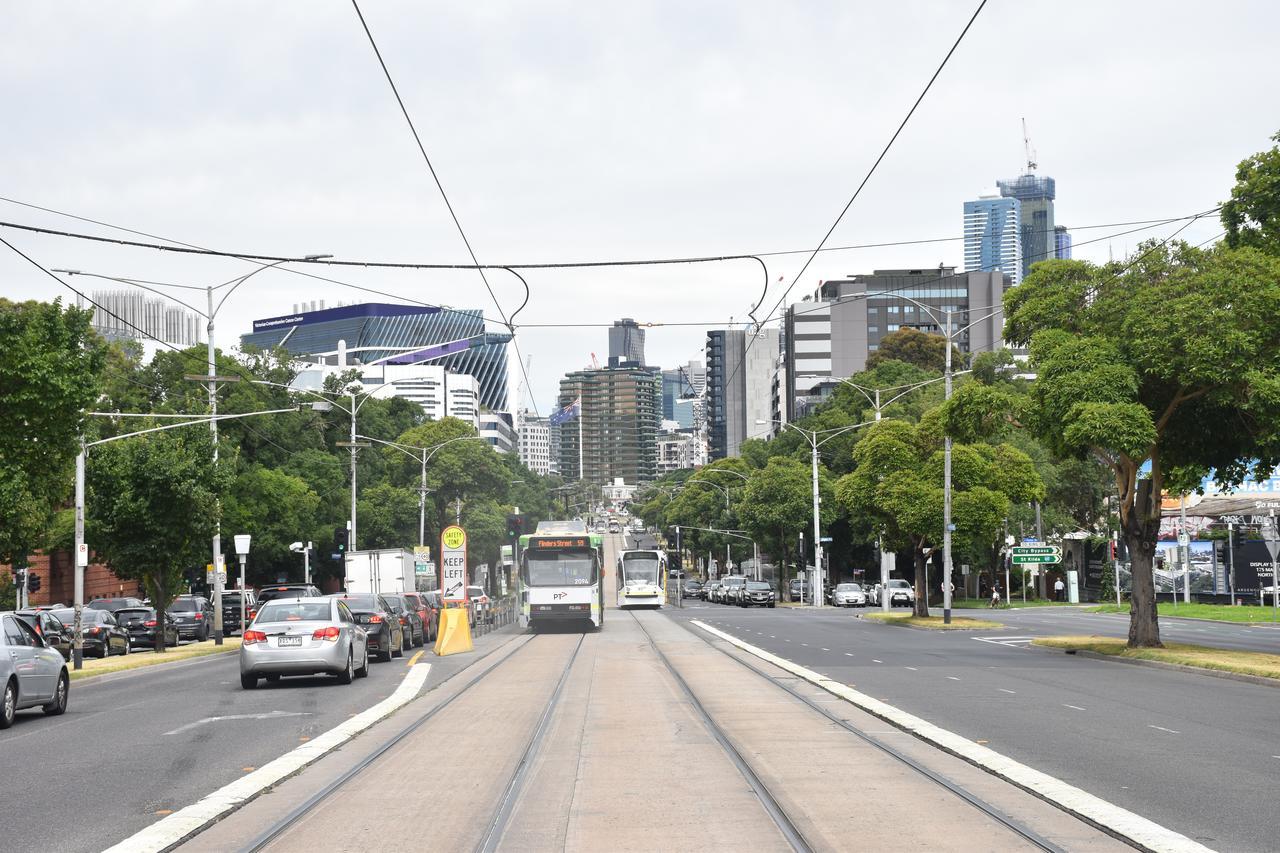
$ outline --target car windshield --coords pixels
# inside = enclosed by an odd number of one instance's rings
[[[122,623],[137,619],[150,619],[154,617],[154,611],[148,608],[125,608],[116,612],[116,617],[118,621]]]
[[[910,584],[904,580],[890,580],[888,585],[892,588],[910,588]]]
[[[635,555],[623,555],[623,580],[625,584],[633,584],[637,583],[652,584],[658,583],[659,563],[657,557],[651,554],[637,554]]]
[[[747,583],[747,589],[753,591],[766,591],[771,589],[770,584],[763,582],[756,582],[752,581]]]
[[[745,580],[741,578],[728,578],[724,580],[723,585],[728,586],[736,586],[741,585]]]
[[[836,586],[836,591],[844,592],[851,591],[857,588],[855,584],[847,583],[843,583]]]
[[[70,625],[74,622],[74,609],[70,608],[66,608],[52,611],[53,615],[65,624]],[[91,621],[87,618],[89,613],[82,611],[82,621],[86,622]]]
[[[530,586],[588,586],[596,582],[596,567],[594,557],[589,553],[569,551],[556,551],[547,549],[534,553],[526,552],[529,582]]]
[[[381,610],[375,595],[357,595],[346,594],[348,595],[337,596],[340,600],[344,601],[350,610],[371,611]]]
[[[283,602],[268,603],[259,612],[254,624],[277,622],[310,621],[326,621],[330,619],[330,607],[329,603]]]
[[[200,608],[194,599],[176,599],[169,609],[176,612],[191,612],[199,610]]]

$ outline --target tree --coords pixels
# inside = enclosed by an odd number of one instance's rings
[[[873,370],[883,363],[892,360],[904,362],[939,374],[945,369],[947,341],[943,335],[926,333],[913,328],[902,328],[883,336],[877,349],[868,356],[866,366],[867,370]],[[963,365],[963,356],[953,347],[952,353],[953,365]]]
[[[1261,249],[1273,254],[1280,254],[1280,146],[1273,146],[1270,150],[1258,153],[1240,163],[1236,172],[1236,183],[1232,190],[1230,200],[1222,205],[1221,219],[1226,231],[1226,244],[1232,248],[1247,246]],[[1280,133],[1270,138],[1280,144]]]
[[[228,490],[231,480],[230,466],[213,464],[211,438],[207,429],[195,426],[124,439],[95,448],[87,466],[87,537],[93,548],[119,578],[141,580],[157,611],[163,613],[179,588],[185,569],[205,564],[207,542],[213,535],[219,516],[218,495]],[[164,650],[164,631],[156,631],[156,650]]]
[[[1130,647],[1161,646],[1152,569],[1164,490],[1184,494],[1210,472],[1223,484],[1238,483],[1249,471],[1270,472],[1280,459],[1280,328],[1280,259],[1252,248],[1204,250],[1151,243],[1143,246],[1130,262],[1099,267],[1082,261],[1049,261],[1037,265],[1022,285],[1006,293],[1006,340],[1030,348],[1031,368],[1039,375],[1027,400],[1011,398],[990,386],[970,385],[957,391],[948,415],[948,428],[955,437],[996,432],[1011,423],[1023,423],[1059,457],[1093,458],[1110,469],[1118,497],[1119,523],[1133,563],[1129,639]]]
[[[225,534],[250,534],[252,547],[249,562],[249,584],[272,583],[279,576],[300,575],[301,565],[297,555],[289,551],[290,543],[300,540],[305,542],[313,536],[320,499],[302,479],[279,470],[252,464],[236,476],[233,487],[223,495],[222,526]]]
[[[915,569],[916,615],[928,616],[928,589],[925,581],[927,560],[944,542],[944,460],[939,427],[940,409],[917,425],[887,420],[874,425],[854,450],[855,470],[836,483],[836,498],[850,515],[872,518],[883,535],[884,547],[889,550],[911,550]],[[1011,503],[1042,498],[1044,488],[1030,458],[1012,446],[956,445],[952,448],[952,495],[953,549],[987,550],[1001,529]]]
[[[406,548],[417,541],[419,521],[419,497],[415,490],[396,486],[385,482],[361,490],[358,505],[360,548],[365,549]]]
[[[813,509],[812,500],[812,473],[810,467],[787,457],[775,457],[770,459],[765,467],[752,472],[738,510],[743,527],[762,547],[778,561],[780,582],[785,583],[788,578],[785,559],[789,548],[804,533],[807,547],[811,549]],[[835,520],[836,510],[830,478],[820,471],[819,485],[821,525],[825,526]]]
[[[19,303],[0,298],[0,455],[0,563],[14,563],[39,546],[53,509],[70,495],[74,482],[72,462],[77,453],[85,412],[97,397],[97,378],[105,357],[101,343],[90,329],[91,311],[34,301]]]

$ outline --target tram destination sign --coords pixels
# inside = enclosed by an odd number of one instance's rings
[[[534,537],[529,540],[527,547],[532,549],[551,548],[557,549],[574,548],[592,548],[590,537],[562,537]]]

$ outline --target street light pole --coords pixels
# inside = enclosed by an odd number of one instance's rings
[[[952,440],[948,432],[944,439],[944,510],[943,557],[944,563],[943,594],[944,624],[951,624],[952,597],[951,592],[952,560]],[[950,400],[952,391],[952,311],[946,311],[947,329],[945,344],[945,383],[944,400]],[[926,584],[925,595],[925,611],[928,615],[928,590]]]
[[[814,590],[811,595],[811,605],[818,606],[824,603],[825,577],[822,561],[822,547],[820,539],[820,507],[818,453],[818,445],[815,434],[811,443],[813,528],[814,562],[814,573],[815,579]]]

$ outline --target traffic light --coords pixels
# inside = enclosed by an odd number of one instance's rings
[[[27,588],[29,592],[36,592],[40,591],[42,584],[42,580],[40,575],[32,571],[28,570]]]
[[[335,529],[334,536],[334,551],[340,555],[345,554],[348,546],[348,539],[349,533],[348,529],[344,526]]]
[[[524,533],[525,517],[523,514],[508,514],[506,518],[507,528],[507,537],[510,539],[517,539]]]

